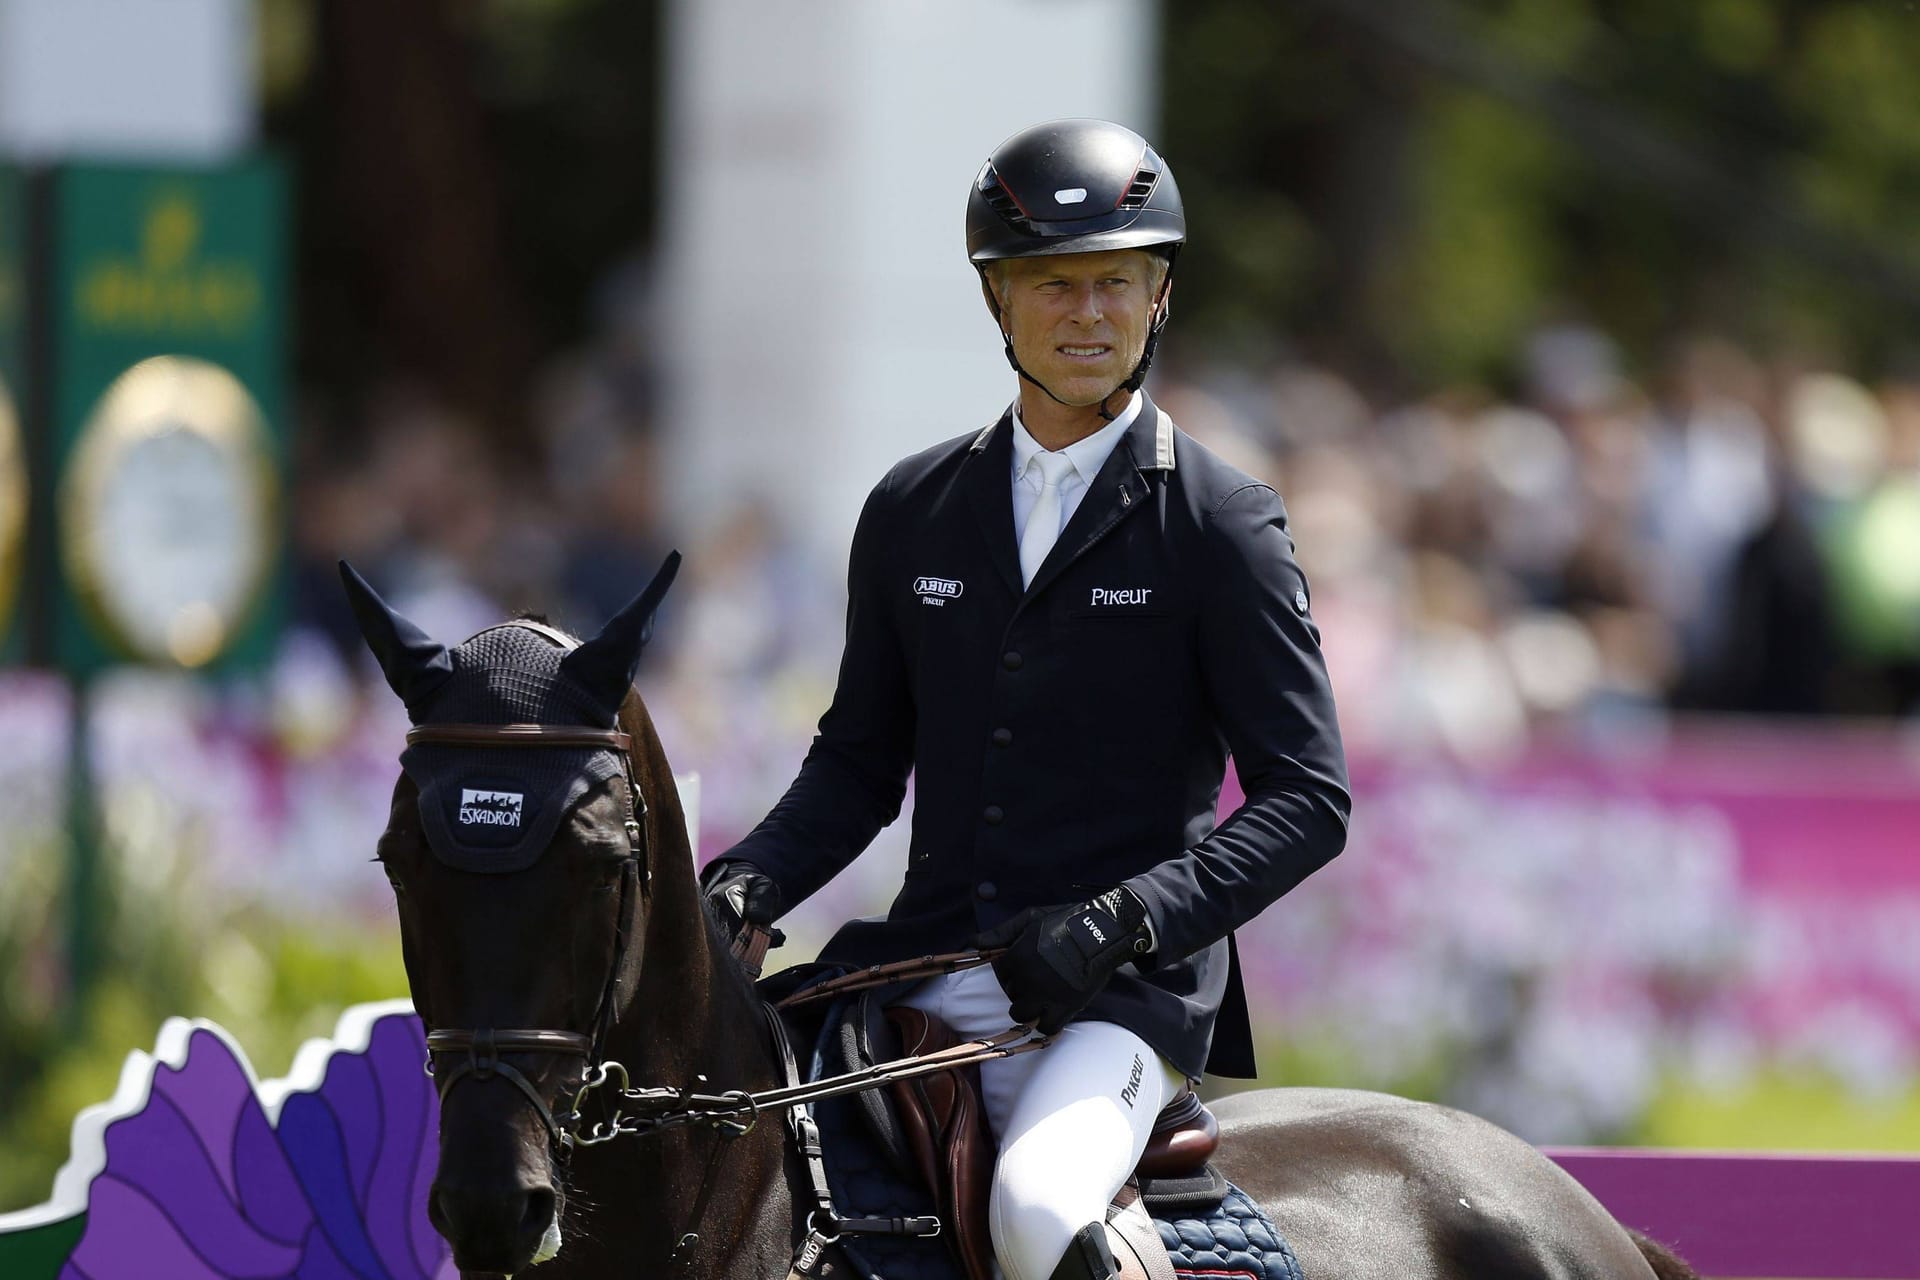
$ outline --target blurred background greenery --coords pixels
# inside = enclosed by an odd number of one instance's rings
[[[1655,370],[1667,342],[1704,327],[1760,350],[1789,348],[1868,370],[1911,359],[1920,288],[1920,140],[1911,128],[1920,90],[1906,70],[1920,51],[1920,22],[1912,5],[1875,0],[1708,0],[1679,6],[1641,0],[1313,1],[1268,5],[1202,0],[1170,10],[1164,30],[1166,141],[1215,251],[1182,275],[1183,339],[1274,344],[1298,333],[1312,355],[1406,389],[1459,380],[1512,380],[1514,356],[1546,307],[1573,307],[1621,342],[1640,371]]]
[[[84,1008],[62,999],[64,985],[52,964],[62,950],[59,916],[44,905],[61,899],[66,849],[60,841],[43,842],[12,867],[7,900],[0,910],[0,971],[10,975],[0,992],[0,1147],[0,1206],[21,1207],[45,1200],[56,1168],[66,1159],[70,1126],[81,1109],[111,1098],[128,1052],[152,1047],[161,1022],[177,1014],[211,1019],[234,1032],[261,1080],[285,1074],[299,1045],[309,1038],[331,1036],[340,1011],[354,1004],[390,998],[407,990],[396,933],[375,923],[303,924],[275,916],[270,903],[237,902],[188,876],[116,876],[105,904],[103,974]]]

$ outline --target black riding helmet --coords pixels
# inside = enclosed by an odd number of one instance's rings
[[[1141,386],[1168,315],[1166,300],[1173,262],[1186,237],[1183,204],[1169,166],[1140,135],[1115,123],[1091,119],[1067,119],[1037,124],[1006,139],[990,155],[970,190],[966,218],[967,249],[994,318],[1000,320],[1000,308],[987,278],[988,264],[998,260],[1126,249],[1143,249],[1159,253],[1169,262],[1141,359],[1131,374],[1110,395]],[[1015,371],[1058,401],[1058,397],[1020,366],[1003,327],[1006,357]],[[1098,412],[1111,420],[1103,401]]]

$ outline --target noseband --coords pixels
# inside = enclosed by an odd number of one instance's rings
[[[613,962],[602,989],[590,1034],[576,1031],[530,1028],[432,1029],[427,1034],[427,1073],[435,1077],[442,1105],[454,1086],[469,1077],[482,1081],[497,1074],[512,1083],[536,1109],[554,1145],[566,1150],[574,1145],[582,1088],[569,1111],[558,1118],[525,1074],[499,1057],[503,1053],[523,1052],[579,1056],[582,1082],[604,1077],[609,1071],[602,1054],[613,1019],[615,987],[631,940],[627,922],[629,905],[636,882],[650,879],[651,867],[645,824],[646,806],[634,772],[631,735],[619,730],[523,723],[502,725],[444,724],[414,726],[406,735],[407,744],[483,748],[596,748],[614,751],[622,761],[629,797],[625,827],[630,851],[623,865]],[[465,1057],[445,1073],[437,1070],[436,1055],[465,1053]]]

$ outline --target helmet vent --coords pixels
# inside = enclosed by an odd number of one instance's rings
[[[1004,186],[996,178],[991,186],[983,190],[983,195],[988,204],[999,217],[1015,229],[1024,230],[1030,226],[1030,220]]]
[[[1141,167],[1136,173],[1132,181],[1123,194],[1118,207],[1123,209],[1136,210],[1144,207],[1159,177],[1158,170],[1148,167]]]

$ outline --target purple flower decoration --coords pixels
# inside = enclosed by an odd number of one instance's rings
[[[222,1029],[206,1021],[168,1020],[153,1056],[131,1054],[114,1101],[82,1113],[75,1125],[74,1155],[56,1181],[54,1201],[34,1213],[41,1224],[84,1211],[84,1229],[58,1272],[60,1280],[299,1278],[305,1280],[451,1280],[458,1275],[424,1211],[435,1160],[438,1100],[422,1067],[426,1048],[419,1021],[405,1001],[359,1006],[342,1017],[333,1042],[309,1042],[286,1079],[258,1086],[244,1055]],[[0,1234],[15,1225],[0,1217]]]

